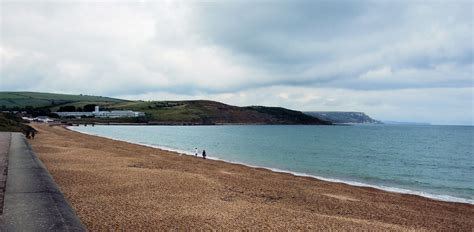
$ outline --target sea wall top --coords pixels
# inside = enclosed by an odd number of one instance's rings
[[[4,205],[4,209],[0,224],[0,231],[87,231],[55,183],[45,167],[32,150],[24,136],[19,133],[11,133],[11,140],[8,157],[8,165],[7,182],[5,190]]]

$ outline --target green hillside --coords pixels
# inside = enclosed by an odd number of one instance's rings
[[[35,108],[46,107],[50,107],[69,103],[82,102],[98,102],[111,103],[122,102],[126,100],[117,99],[97,96],[79,95],[55,94],[51,93],[29,92],[0,92],[0,107],[3,109],[19,108],[23,108],[29,106]]]
[[[304,114],[299,111],[295,111],[283,108],[258,106],[242,107],[233,106],[213,101],[202,100],[184,101],[132,101],[103,97],[80,95],[72,95],[25,92],[0,92],[0,105],[5,110],[23,110],[27,108],[31,111],[38,112],[32,109],[41,109],[40,113],[49,113],[57,111],[62,108],[85,109],[85,105],[96,105],[100,106],[101,110],[130,110],[143,112],[147,115],[138,121],[161,124],[330,124],[332,123]],[[86,120],[104,122],[104,119],[83,119]],[[129,122],[131,121],[123,118],[122,122]],[[116,122],[117,119],[107,121]]]
[[[306,115],[300,112],[277,107],[266,107],[262,106],[242,107],[233,106],[213,101],[199,100],[193,101],[154,101],[148,102],[140,101],[119,103],[107,106],[113,109],[127,109],[144,112],[149,116],[152,121],[157,122],[175,122],[205,124],[330,124],[329,122],[321,120],[317,118]]]

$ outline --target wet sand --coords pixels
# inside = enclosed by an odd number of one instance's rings
[[[474,205],[437,201],[418,196],[386,192],[371,188],[350,186],[345,184],[326,182],[307,177],[301,177],[219,161],[207,160],[152,148],[83,134],[60,127],[50,127],[46,125],[34,124],[39,133],[30,143],[48,169],[84,224],[92,231],[117,229],[132,230],[166,230],[175,229],[185,231],[190,229],[203,230],[312,230],[429,231],[474,231]]]

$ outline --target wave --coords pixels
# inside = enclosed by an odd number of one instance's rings
[[[395,187],[380,185],[369,184],[361,182],[344,180],[325,177],[299,172],[291,171],[268,167],[254,165],[246,163],[226,160],[211,156],[207,156],[207,159],[221,161],[234,164],[237,164],[253,168],[259,168],[269,170],[274,172],[290,174],[297,176],[304,177],[308,177],[324,181],[336,183],[341,183],[353,186],[362,187],[368,187],[390,192],[398,193],[421,196],[426,198],[448,202],[465,203],[469,204],[474,205],[474,199],[469,199],[447,195],[436,194],[414,190],[406,189]],[[77,130],[75,126],[68,126],[67,129],[84,134],[107,138],[112,140],[131,143],[172,152],[176,153],[179,155],[183,155],[196,156],[193,152],[168,147],[159,145],[154,145],[143,142],[136,142],[128,140],[109,137],[98,134]]]

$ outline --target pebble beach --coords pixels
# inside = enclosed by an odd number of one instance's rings
[[[86,227],[91,231],[110,230],[289,230],[313,230],[430,231],[472,231],[474,227],[474,205],[468,204],[438,201],[418,196],[388,192],[366,187],[357,187],[344,184],[323,181],[308,177],[302,177],[213,160],[208,160],[143,146],[74,132],[60,126],[51,127],[44,124],[33,124],[39,133],[34,140],[29,140],[34,150],[45,165]]]

